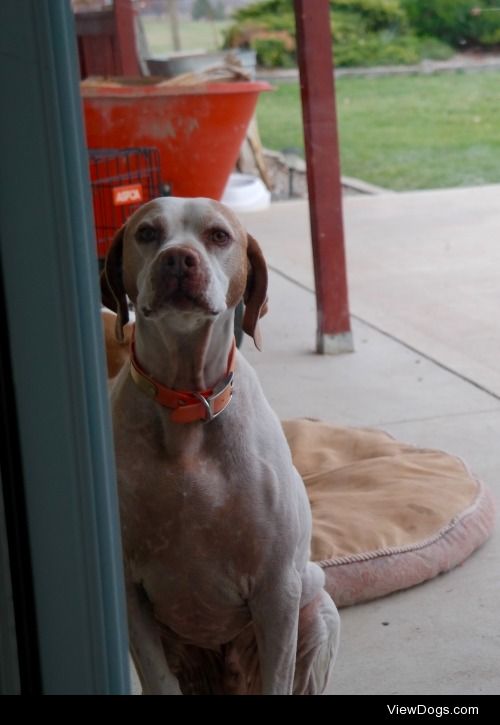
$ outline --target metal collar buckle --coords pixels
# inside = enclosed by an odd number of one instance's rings
[[[206,424],[217,418],[228,406],[232,398],[232,392],[234,373],[230,372],[226,379],[226,382],[223,388],[210,396],[206,397],[199,393],[195,392],[191,393],[205,406],[206,417],[204,421]],[[216,413],[214,406],[215,401],[229,388],[231,388],[231,393],[225,405]]]

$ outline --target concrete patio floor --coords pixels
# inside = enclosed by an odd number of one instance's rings
[[[344,201],[348,266],[355,353],[333,357],[314,355],[315,307],[307,201],[278,202],[265,211],[239,215],[246,227],[261,243],[270,267],[270,311],[262,323],[264,350],[260,354],[246,341],[242,350],[257,370],[270,402],[281,418],[311,416],[342,425],[378,427],[408,443],[442,449],[459,456],[500,497],[500,185],[478,188],[347,197]],[[499,535],[496,531],[491,539],[458,568],[427,583],[372,602],[341,609],[342,631],[341,645],[331,692],[335,694],[469,695],[500,694],[500,558]]]

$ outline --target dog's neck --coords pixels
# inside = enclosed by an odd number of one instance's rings
[[[213,320],[208,320],[195,329],[187,332],[174,330],[159,320],[144,319],[140,314],[137,315],[135,334],[135,351],[139,363],[147,373],[164,386],[178,390],[191,391],[205,391],[214,387],[227,373],[228,361],[234,338],[234,310],[228,310]]]

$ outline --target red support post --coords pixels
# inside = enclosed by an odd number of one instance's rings
[[[106,7],[100,10],[78,11],[75,15],[81,78],[85,78],[92,75],[113,76],[137,76],[141,74],[136,44],[135,31],[135,11],[132,0],[115,0],[113,6]]]
[[[332,54],[332,40],[330,28],[330,0],[294,0],[296,24],[297,48],[300,77],[304,133],[316,293],[317,311],[317,353],[333,353],[352,352],[353,346],[349,310],[342,209],[342,197]]]
[[[118,75],[129,76],[137,76],[141,74],[137,52],[135,28],[135,11],[132,0],[114,0],[115,33],[118,61],[121,67],[121,71]]]

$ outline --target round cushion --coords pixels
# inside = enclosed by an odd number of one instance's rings
[[[337,427],[317,421],[300,419],[283,422],[283,427],[292,452],[293,461],[305,483],[313,515],[312,557],[325,571],[327,589],[339,607],[371,599],[418,584],[459,564],[489,537],[494,523],[494,504],[492,495],[485,486],[475,479],[461,460],[442,451],[417,448],[400,442],[379,430]]]

